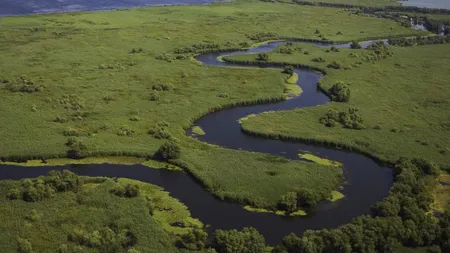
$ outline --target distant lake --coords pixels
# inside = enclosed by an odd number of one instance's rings
[[[0,16],[33,14],[63,12],[86,11],[93,11],[130,8],[137,7],[171,5],[191,5],[208,4],[213,2],[224,1],[222,0],[0,0]]]
[[[415,6],[420,7],[433,8],[450,9],[450,0],[409,0],[407,1],[400,1],[402,5],[407,6]]]

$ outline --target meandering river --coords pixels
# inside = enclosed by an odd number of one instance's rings
[[[239,149],[266,153],[285,157],[291,159],[298,159],[298,150],[307,151],[343,163],[344,175],[346,182],[343,192],[346,197],[338,202],[333,203],[326,201],[319,203],[316,213],[303,217],[284,217],[266,213],[255,213],[244,210],[242,206],[237,204],[224,202],[214,197],[190,176],[182,172],[150,169],[142,165],[70,165],[54,167],[25,167],[5,165],[0,165],[0,180],[29,178],[44,175],[51,169],[68,169],[78,174],[89,176],[124,177],[138,180],[161,186],[173,196],[181,201],[190,209],[192,216],[211,226],[210,229],[230,229],[251,226],[257,228],[265,237],[268,243],[276,243],[289,233],[295,233],[300,234],[308,229],[334,228],[349,222],[353,218],[369,212],[370,206],[387,195],[393,179],[391,169],[379,165],[371,159],[362,155],[342,150],[336,150],[314,145],[259,138],[246,135],[242,132],[237,120],[250,114],[276,110],[288,110],[322,105],[328,103],[330,99],[317,89],[317,82],[322,75],[308,70],[294,69],[299,76],[298,83],[304,91],[300,96],[278,103],[231,108],[211,113],[198,120],[195,124],[205,129],[206,135],[198,137],[201,141],[215,144],[232,149]],[[232,67],[237,65],[218,61],[217,56],[266,52],[273,50],[283,42],[275,42],[263,44],[245,51],[240,51],[229,53],[208,53],[200,55],[196,59],[207,65],[212,65],[220,67]],[[337,47],[348,47],[350,44],[342,44]],[[365,42],[362,46],[366,46],[372,42]],[[262,184],[261,187],[271,187]],[[187,134],[192,132],[188,129]]]

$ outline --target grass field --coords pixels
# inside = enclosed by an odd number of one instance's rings
[[[324,90],[328,90],[335,82],[342,81],[350,86],[351,96],[349,103],[339,103],[333,102],[327,105],[297,110],[263,114],[252,117],[242,123],[242,127],[249,131],[285,136],[294,136],[299,138],[336,143],[365,152],[386,161],[394,161],[400,157],[423,157],[447,168],[450,166],[450,134],[448,109],[450,102],[450,94],[446,86],[449,70],[448,66],[450,45],[430,45],[405,48],[392,46],[393,56],[370,63],[364,63],[355,68],[335,70],[327,68],[328,73],[319,84]],[[283,55],[276,52],[269,54],[269,58],[278,61],[316,65],[322,67],[332,60],[341,61],[345,67],[353,61],[359,61],[368,50],[357,50],[347,49],[332,53],[324,53],[324,48],[316,48],[307,55],[297,52],[291,55]],[[330,108],[343,109],[351,106],[358,107],[366,128],[362,130],[347,129],[342,127],[326,127],[318,121]],[[327,61],[323,63],[311,62],[311,58],[321,56]]]
[[[95,231],[101,231],[106,227],[121,229],[129,229],[137,238],[137,243],[131,247],[139,252],[188,252],[175,247],[175,243],[179,236],[189,233],[194,228],[202,228],[203,224],[199,221],[190,217],[187,207],[156,186],[128,179],[120,179],[116,182],[112,179],[83,177],[84,183],[78,192],[57,192],[53,198],[45,199],[35,202],[26,202],[21,199],[13,200],[6,199],[6,195],[11,189],[21,186],[21,181],[0,181],[0,215],[2,219],[0,229],[5,232],[0,234],[0,252],[17,252],[19,238],[28,240],[31,245],[33,252],[112,252],[114,251],[102,251],[93,239],[85,239],[93,241],[91,245],[80,244],[68,238],[76,231],[82,231],[86,234]],[[128,184],[137,184],[140,188],[140,193],[138,197],[129,198],[116,196],[110,191],[119,185],[124,186]],[[151,199],[153,214],[150,214],[147,198]],[[57,251],[58,248],[65,248],[66,244],[68,251]],[[173,224],[185,224],[184,228]],[[114,252],[127,252],[125,249]]]
[[[317,28],[325,38],[332,40],[348,40],[397,35],[423,34],[388,20],[371,17],[354,16],[337,9],[252,1],[238,1],[230,3],[218,3],[206,6],[174,6],[88,13],[72,13],[0,18],[0,80],[0,97],[0,129],[0,156],[5,160],[67,157],[68,139],[75,138],[86,146],[87,156],[151,156],[165,140],[149,135],[148,131],[159,123],[165,125],[165,131],[180,143],[182,163],[217,196],[264,206],[274,204],[284,192],[295,189],[304,183],[311,187],[306,176],[321,169],[321,165],[288,160],[282,164],[259,154],[229,150],[205,144],[185,135],[185,130],[200,116],[215,108],[237,103],[271,97],[281,97],[285,86],[283,74],[276,70],[246,69],[232,69],[202,66],[194,61],[175,59],[174,50],[196,44],[219,44],[219,48],[236,48],[241,43],[254,43],[248,36],[263,32],[272,32],[281,37],[320,39],[315,32]],[[339,179],[340,171],[315,175],[312,181],[330,188]],[[271,182],[272,190],[263,190],[257,183]],[[269,168],[280,175],[275,177],[268,173]]]

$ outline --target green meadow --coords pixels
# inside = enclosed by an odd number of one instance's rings
[[[238,1],[230,3],[220,3],[204,6],[175,6],[86,13],[82,12],[2,18],[0,24],[0,80],[0,96],[0,129],[0,157],[5,161],[22,161],[36,159],[65,158],[74,144],[83,146],[83,157],[119,156],[151,157],[168,138],[181,145],[181,157],[175,162],[185,168],[217,196],[261,207],[273,207],[283,194],[303,186],[332,191],[342,175],[340,169],[327,170],[321,165],[298,161],[278,160],[266,155],[232,150],[205,144],[185,135],[185,130],[193,124],[194,120],[214,109],[239,103],[283,98],[286,75],[274,70],[207,67],[189,59],[197,52],[174,54],[181,49],[211,48],[215,49],[240,48],[265,39],[260,33],[269,33],[272,38],[294,37],[299,38],[337,40],[350,40],[399,35],[423,34],[386,19],[351,15],[339,9],[249,1]],[[271,182],[272,190],[261,188],[259,184]]]
[[[364,61],[364,56],[371,51],[363,49],[341,49],[337,52],[325,52],[326,49],[312,46],[307,47],[302,44],[295,44],[291,47],[299,47],[311,51],[308,55],[298,52],[288,55],[275,52],[269,54],[269,61],[306,64],[326,69],[327,74],[318,85],[327,92],[336,82],[342,82],[349,86],[351,96],[348,103],[332,102],[326,105],[302,109],[257,115],[245,120],[241,125],[246,131],[286,137],[291,136],[308,141],[328,143],[361,151],[385,161],[393,162],[400,157],[423,157],[448,169],[450,162],[450,148],[448,108],[450,101],[450,93],[446,87],[446,81],[449,77],[448,55],[450,48],[449,44],[406,47],[388,47],[393,51],[393,56],[368,62]],[[350,107],[358,108],[365,128],[360,131],[339,126],[327,127],[318,121],[331,109],[344,110]],[[336,61],[342,64],[342,68],[337,70],[326,67],[330,61]],[[318,63],[311,60],[320,56],[326,61]],[[231,57],[236,60],[241,56]],[[254,57],[250,55],[241,58]]]

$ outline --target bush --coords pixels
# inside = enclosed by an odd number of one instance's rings
[[[148,132],[148,134],[157,139],[169,139],[171,138],[171,134],[170,133],[167,129],[168,125],[168,123],[164,121],[161,121],[151,128]]]
[[[17,249],[19,253],[31,253],[32,251],[32,246],[30,242],[27,239],[19,238],[17,240]]]
[[[176,143],[172,141],[168,141],[161,145],[161,146],[157,152],[157,154],[158,158],[162,159],[168,161],[166,160],[174,159],[178,159],[180,156],[181,151],[180,146]]]
[[[170,90],[170,86],[168,84],[158,83],[159,84],[154,84],[152,87],[153,90],[156,91],[168,91]]]
[[[131,121],[137,122],[135,121],[140,121],[140,117],[138,116],[133,116],[128,119]]]
[[[329,68],[337,69],[341,69],[342,66],[340,62],[334,60],[326,66]]]
[[[356,129],[358,130],[366,128],[363,124],[363,120],[361,116],[359,115],[358,110],[357,108],[349,108],[347,111],[343,110],[341,111],[333,109],[330,109],[324,117],[320,118],[320,123],[321,123],[328,127],[333,127],[340,123],[343,127],[351,129]]]
[[[363,47],[356,41],[352,41],[351,45],[350,43],[350,48],[353,49],[360,49]]]
[[[57,115],[54,121],[55,122],[61,123],[65,123],[68,122],[67,118],[63,117],[62,117],[58,115],[58,117]]]
[[[339,82],[334,84],[328,91],[328,93],[333,101],[340,102],[348,102],[350,98],[350,90],[348,86],[349,85],[347,85],[341,81]]]
[[[277,52],[281,54],[293,54],[294,51],[295,50],[289,47],[287,48],[280,48]]]
[[[136,48],[138,49],[134,48],[130,51],[131,54],[142,53],[144,51],[143,48]]]
[[[205,247],[208,235],[206,232],[201,229],[197,228],[194,228],[193,230],[186,234],[182,235],[180,239],[177,243],[179,247],[187,248],[187,249],[191,250],[195,250],[195,251],[204,249]]]
[[[269,55],[266,53],[259,53],[256,58],[257,61],[268,61],[269,59]]]
[[[292,76],[294,73],[294,67],[290,65],[288,65],[284,67],[283,73],[287,74]]]
[[[118,130],[117,135],[120,136],[133,136],[134,134],[134,130],[132,130],[129,126],[125,125],[123,126]]]
[[[315,57],[317,58],[313,58],[312,61],[315,62],[325,62],[325,59],[321,57]]]
[[[255,229],[250,227],[246,227],[241,230],[237,230],[235,229],[226,231],[224,230],[215,230],[215,246],[219,253],[259,253],[264,252],[266,246],[264,237]]]
[[[32,209],[30,214],[26,215],[25,218],[27,220],[31,222],[35,222],[41,220],[42,214],[38,212],[34,209]]]
[[[155,92],[151,92],[150,95],[149,100],[152,101],[158,101],[160,100],[160,96],[158,92],[154,91]]]

